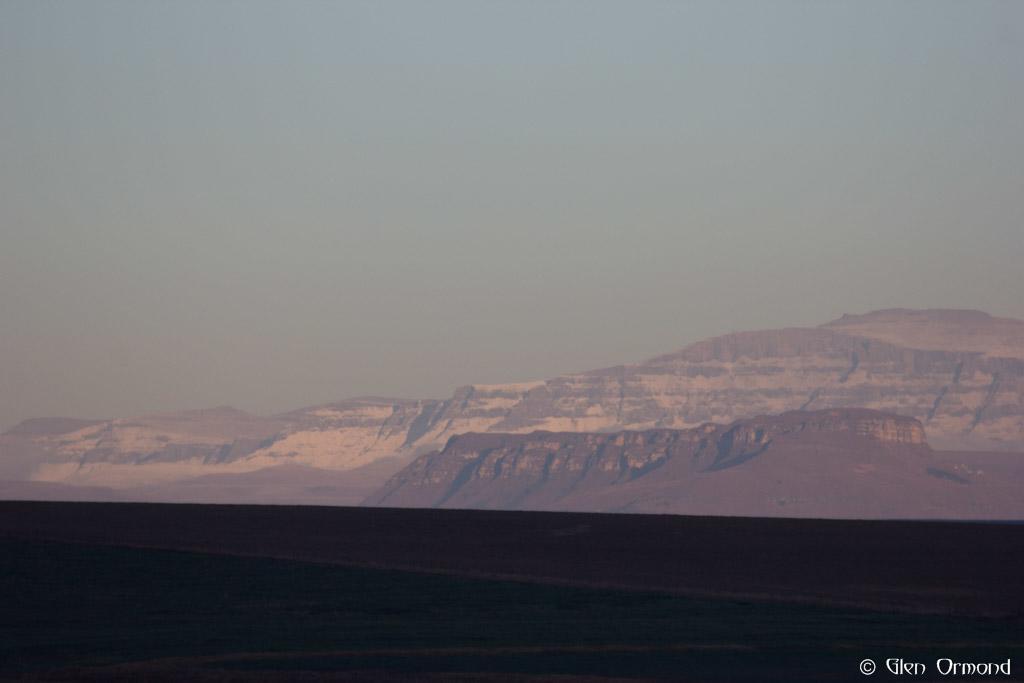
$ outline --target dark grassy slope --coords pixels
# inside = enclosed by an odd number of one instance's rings
[[[881,613],[825,607],[696,599],[644,591],[619,591],[464,578],[271,559],[7,539],[0,544],[0,677],[58,680],[288,680],[450,680],[456,673],[495,681],[522,675],[544,681],[557,674],[578,681],[596,676],[664,680],[741,681],[820,681],[860,679],[855,666],[864,657],[902,656],[930,662],[942,655],[975,660],[1020,659],[1024,620]]]
[[[441,510],[405,510],[360,508],[0,502],[0,537],[100,543],[318,561],[332,563],[593,586],[665,590],[685,595],[799,602],[904,611],[985,615],[1024,615],[1024,525],[989,524],[733,518]]]

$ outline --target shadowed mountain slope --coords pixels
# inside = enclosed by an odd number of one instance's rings
[[[921,424],[915,419],[861,409],[840,409],[820,411],[798,411],[744,420],[728,425],[707,424],[690,430],[658,429],[609,433],[464,434],[452,438],[443,450],[420,456],[365,502],[377,506],[661,513],[798,517],[1024,519],[1024,473],[1019,454],[937,453],[926,444]]]

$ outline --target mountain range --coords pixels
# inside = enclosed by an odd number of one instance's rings
[[[869,409],[916,420],[931,449],[959,451],[1024,452],[1024,321],[993,317],[981,311],[892,309],[840,318],[817,327],[738,332],[708,339],[642,362],[530,382],[463,386],[446,399],[355,398],[263,418],[226,407],[169,414],[96,420],[46,418],[26,420],[0,436],[0,496],[61,495],[66,486],[89,487],[96,495],[168,500],[224,500],[356,503],[421,454],[446,451],[450,438],[466,434],[590,433],[595,437],[625,430],[658,433],[730,424],[754,417],[837,409]]]

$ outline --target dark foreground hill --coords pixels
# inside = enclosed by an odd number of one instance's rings
[[[0,680],[161,681],[831,681],[864,680],[857,666],[865,658],[901,657],[926,663],[933,675],[938,657],[974,662],[1012,662],[1014,680],[1024,657],[1024,525],[691,518],[664,516],[372,509],[114,504],[4,503],[0,505]]]
[[[846,408],[762,416],[726,425],[708,424],[688,430],[660,429],[606,433],[465,434],[451,438],[443,450],[422,455],[389,480],[366,504],[399,507],[427,507],[805,517],[821,518],[942,519],[1024,519],[1024,454],[933,451],[926,443],[923,425],[914,418],[864,409]]]
[[[682,594],[842,605],[882,609],[965,614],[1024,614],[1024,528],[1023,524],[731,518],[649,515],[320,507],[0,502],[0,538],[116,545],[288,559],[427,572],[569,584],[662,590]]]

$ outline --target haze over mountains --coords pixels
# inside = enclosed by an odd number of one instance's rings
[[[442,449],[451,437],[464,433],[609,432],[624,430],[680,430],[797,410],[865,408],[916,419],[931,448],[979,451],[1024,451],[1024,321],[992,317],[979,311],[894,309],[861,315],[847,315],[819,327],[742,332],[720,336],[647,361],[532,382],[460,387],[447,399],[420,400],[367,397],[310,407],[271,417],[258,417],[227,408],[98,421],[46,418],[25,421],[0,436],[0,479],[32,482],[37,496],[48,485],[57,497],[63,485],[93,486],[101,498],[108,489],[147,499],[200,499],[303,501],[356,503],[417,455]],[[269,489],[266,468],[276,468]],[[327,470],[320,484],[315,483],[318,470]],[[9,483],[2,495],[15,496]]]

